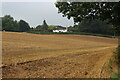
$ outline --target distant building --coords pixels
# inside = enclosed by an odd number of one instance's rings
[[[60,30],[56,29],[58,30],[53,30],[53,32],[67,32],[67,29],[58,29]]]
[[[58,26],[52,31],[55,32],[68,32],[68,29],[64,27]]]

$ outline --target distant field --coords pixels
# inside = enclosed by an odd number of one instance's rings
[[[109,77],[109,75],[103,71],[102,72],[103,66],[109,59],[113,53],[114,50],[117,45],[117,39],[108,38],[102,37],[93,36],[85,35],[74,35],[56,34],[58,35],[53,34],[49,35],[43,34],[34,34],[26,33],[6,32],[2,32],[3,37],[2,46],[2,53],[3,65],[8,67],[3,68],[3,77],[10,77],[23,78],[27,77],[36,78],[41,78],[45,77],[50,78],[56,78],[60,77],[62,78],[67,77],[71,78],[75,77],[84,78],[88,78],[93,77],[91,78],[100,77]]]

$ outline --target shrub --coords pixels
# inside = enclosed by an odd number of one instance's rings
[[[115,55],[115,59],[118,65],[120,61],[120,45],[118,45],[118,47],[116,49]],[[119,66],[120,66],[120,65],[119,64]]]
[[[119,64],[120,60],[120,46],[119,44],[115,51],[113,56],[110,60],[108,65],[111,70],[112,74],[111,73],[111,78],[120,78],[120,72],[119,74],[120,66],[120,62]],[[118,69],[117,73],[116,71],[115,68],[116,69]]]
[[[116,73],[112,73],[111,76],[111,78],[120,78],[120,75]]]

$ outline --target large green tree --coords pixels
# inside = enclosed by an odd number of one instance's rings
[[[19,27],[17,24],[18,24],[16,20],[14,20],[14,18],[9,15],[4,15],[6,16],[2,17],[2,28],[3,30],[12,31],[17,31]]]
[[[29,31],[30,29],[30,27],[28,23],[23,20],[20,20],[19,23],[19,30],[23,32]]]
[[[24,20],[20,20],[19,23],[16,19],[15,21],[13,17],[9,15],[4,15],[6,16],[2,17],[2,30],[11,31],[28,31],[30,28],[29,24],[25,21]]]
[[[66,16],[69,20],[72,17],[73,18],[75,23],[78,22],[80,22],[85,19],[99,19],[105,21],[106,21],[114,26],[115,31],[119,34],[120,34],[120,21],[119,23],[120,19],[120,2],[58,2],[55,4],[58,9],[58,12],[63,14],[63,16]]]

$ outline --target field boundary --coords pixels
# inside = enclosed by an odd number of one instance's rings
[[[68,34],[73,35],[86,35],[97,36],[102,37],[115,38],[116,39],[117,38],[118,40],[117,36],[109,35],[102,34],[92,33],[80,32],[64,32],[66,33],[62,32],[58,32],[60,33],[54,32],[28,32],[26,33],[39,34],[55,34],[53,35],[58,34],[66,34],[70,35]]]

